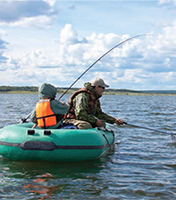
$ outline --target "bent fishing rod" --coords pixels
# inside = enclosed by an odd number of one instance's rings
[[[87,72],[99,61],[109,53],[116,48],[121,45],[127,42],[128,41],[138,37],[145,36],[149,35],[147,34],[139,34],[141,35],[137,35],[129,38],[119,43],[113,47],[105,53],[100,57],[90,66],[73,82],[59,98],[59,100],[67,93],[78,80]]]
[[[141,35],[137,35],[129,38],[119,43],[106,52],[100,57],[90,66],[73,82],[66,90],[59,98],[58,100],[60,100],[72,87],[82,76],[86,73],[99,61],[109,53],[116,48],[121,45],[127,42],[128,41],[129,41],[135,38],[143,36],[147,36],[149,34],[139,34]],[[21,123],[27,122],[26,121],[30,116],[32,112],[30,113],[24,118],[23,118]]]

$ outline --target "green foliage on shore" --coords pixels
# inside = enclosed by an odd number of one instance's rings
[[[19,91],[19,92],[23,91],[28,92],[37,92],[37,87],[33,86],[0,86],[0,92],[15,92]]]
[[[106,89],[105,92],[105,94],[114,95],[176,95],[176,90],[154,90],[140,91],[124,89]],[[37,93],[38,91],[38,87],[34,86],[0,86],[0,93]],[[61,88],[57,88],[57,92],[60,94],[61,94],[65,92],[67,88],[65,87]],[[66,93],[71,94],[75,91],[79,89],[80,88],[72,88]]]

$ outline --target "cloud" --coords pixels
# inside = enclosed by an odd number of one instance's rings
[[[172,6],[176,6],[176,1],[174,0],[159,0],[159,2],[158,0],[159,4],[166,4]]]
[[[0,67],[1,73],[0,84],[15,85],[38,85],[45,81],[50,82],[58,86],[68,86],[72,83],[89,67],[96,61],[99,61],[74,85],[80,87],[85,81],[89,81],[95,76],[100,76],[108,82],[112,88],[151,89],[172,88],[176,87],[175,81],[176,75],[176,58],[175,54],[176,50],[176,18],[173,23],[175,4],[175,0],[161,0],[149,2],[143,0],[141,8],[140,2],[134,3],[124,4],[125,10],[121,10],[122,2],[121,0],[117,7],[113,7],[113,3],[108,4],[111,8],[109,14],[105,4],[94,2],[96,4],[83,3],[79,4],[74,1],[66,1],[44,0],[0,1],[0,23],[6,34],[0,38]],[[146,30],[160,31],[152,36],[135,38],[118,47],[100,60],[98,60],[104,53],[117,44],[132,36],[131,34]],[[63,7],[63,11],[58,19],[59,10],[58,5]],[[133,13],[131,20],[127,12]],[[42,27],[42,29],[36,29],[32,27]],[[160,6],[155,7],[158,1]],[[47,27],[53,25],[52,29]],[[119,8],[119,12],[117,14],[117,8]],[[90,12],[90,16],[85,14]],[[138,20],[133,23],[138,16]],[[113,31],[108,33],[107,30]]]
[[[76,30],[74,30],[71,24],[66,24],[64,28],[61,30],[60,35],[60,41],[61,43],[72,44],[78,43],[77,34]]]
[[[0,67],[0,71],[4,70],[2,66],[2,63],[6,63],[7,59],[4,55],[3,57],[3,53],[6,48],[6,46],[8,43],[2,40],[0,36],[0,65],[1,63]]]
[[[125,35],[120,36],[113,33],[109,33],[105,34],[101,33],[98,34],[94,33],[85,37],[80,37],[78,31],[70,24],[66,24],[60,32],[57,41],[46,48],[37,50],[37,49],[13,55],[6,53],[7,61],[3,65],[3,72],[0,84],[21,85],[38,85],[45,81],[50,82],[57,86],[67,87],[76,80],[79,76],[108,50],[131,36]],[[175,22],[170,26],[164,27],[161,33],[153,36],[141,37],[129,41],[115,49],[95,64],[74,86],[79,88],[86,81],[90,80],[96,76],[100,76],[110,83],[111,88],[148,89],[174,88],[176,73],[176,57],[174,53],[176,50],[176,24]],[[0,49],[5,50],[5,42],[0,39]],[[9,76],[8,80],[3,77]]]
[[[12,25],[22,25],[31,22],[30,24],[32,24],[33,21],[34,23],[34,19],[38,19],[36,20],[35,21],[35,25],[40,24],[41,20],[43,23],[44,21],[47,22],[54,18],[59,12],[59,10],[53,7],[52,3],[48,1],[41,0],[29,1],[28,0],[20,1],[6,0],[8,1],[0,1],[0,22],[1,24]],[[44,19],[41,18],[43,17]]]
[[[70,24],[66,24],[64,28],[60,32],[60,37],[57,43],[57,47],[53,47],[53,51],[49,50],[34,50],[22,55],[14,56],[9,57],[6,70],[9,74],[13,74],[16,78],[11,79],[14,85],[15,81],[24,79],[28,81],[28,84],[32,84],[36,85],[38,81],[45,78],[49,81],[54,80],[58,83],[58,80],[65,86],[74,81],[80,75],[102,55],[116,44],[129,37],[130,36],[124,35],[122,37],[112,33],[106,34],[96,34],[94,33],[84,38],[80,38],[77,31]],[[133,42],[124,46],[120,47],[114,51],[109,54],[96,64],[85,76],[92,78],[93,75],[97,76],[97,72],[101,77],[105,77],[107,73],[112,78],[112,71],[118,71],[118,75],[115,76],[124,75],[124,70],[131,68],[130,64],[126,66],[124,61],[130,54],[132,55],[131,51],[136,51],[134,46],[138,44],[140,40],[134,40]],[[124,69],[122,69],[122,64],[124,64]],[[37,77],[37,81],[33,79]],[[33,77],[31,73],[32,73],[33,71]]]

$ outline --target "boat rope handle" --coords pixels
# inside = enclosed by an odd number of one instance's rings
[[[105,135],[104,133],[103,136],[105,139],[110,149],[112,149],[110,144],[106,136]]]

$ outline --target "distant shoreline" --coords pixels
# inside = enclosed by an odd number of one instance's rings
[[[106,89],[104,93],[106,95],[164,95],[171,96],[176,95],[176,90],[153,90],[139,91],[135,90],[121,89]],[[38,94],[38,87],[32,86],[0,86],[0,94]],[[67,88],[63,87],[65,88],[57,88],[57,94],[62,94],[65,92]],[[72,88],[65,94],[71,94],[80,88]]]
[[[167,94],[161,93],[123,93],[119,92],[113,93],[109,92],[105,92],[104,95],[122,95],[126,96],[124,95],[131,96],[176,96],[176,94],[172,94],[166,93]],[[33,92],[19,91],[21,92],[17,91],[12,91],[10,92],[0,92],[0,94],[38,94],[37,92]],[[65,94],[69,95],[68,94],[72,95],[71,94],[73,93],[69,92]],[[59,94],[63,94],[61,93],[56,93]]]

